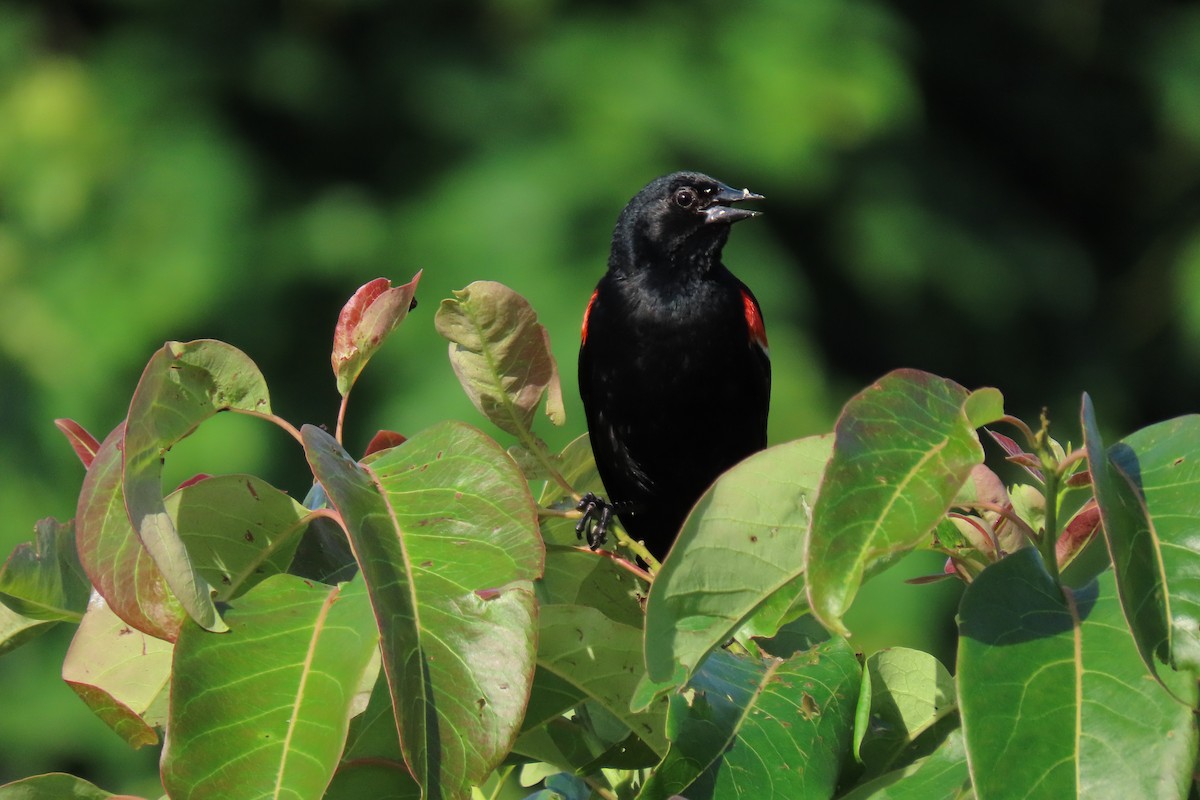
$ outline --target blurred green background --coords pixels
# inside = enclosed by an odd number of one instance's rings
[[[529,297],[552,335],[570,404],[566,429],[542,433],[558,445],[584,431],[573,375],[580,313],[603,266],[617,211],[650,178],[680,168],[695,168],[766,195],[766,216],[736,229],[725,259],[761,298],[775,362],[771,442],[830,429],[843,401],[886,370],[905,365],[1004,391],[1010,411],[1030,419],[1048,405],[1061,438],[1077,441],[1079,392],[1090,391],[1112,436],[1196,408],[1200,373],[1200,6],[1182,1],[936,4],[925,0],[815,0],[603,2],[520,0],[397,4],[373,0],[177,3],[142,0],[58,0],[42,3],[0,2],[0,547],[6,553],[42,516],[71,517],[83,471],[51,423],[70,416],[101,437],[121,419],[143,364],[166,339],[220,338],[245,350],[266,372],[276,411],[293,422],[334,423],[338,403],[327,356],[337,310],[358,285],[383,274],[401,283],[423,268],[419,308],[359,381],[349,413],[347,443],[359,450],[378,427],[412,433],[446,416],[480,422],[458,387],[431,323],[438,300],[475,279],[501,280]],[[57,679],[68,630],[0,659],[0,781],[58,767],[83,773],[110,789],[155,795],[154,752],[129,753]],[[867,648],[902,642],[950,654],[954,587],[905,587],[898,578],[939,568],[937,559],[910,562],[871,585],[849,621]],[[223,417],[180,446],[168,465],[178,478],[195,471],[253,471],[302,496],[306,472],[298,447],[272,427]]]

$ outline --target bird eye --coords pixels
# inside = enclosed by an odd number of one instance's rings
[[[693,189],[689,188],[681,188],[675,192],[673,199],[675,204],[679,207],[685,209],[691,208],[695,203],[697,198]]]

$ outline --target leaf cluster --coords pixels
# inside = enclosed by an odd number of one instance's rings
[[[275,416],[264,378],[246,354],[219,341],[168,342],[147,364],[123,420],[101,441],[68,419],[58,425],[88,469],[73,522],[43,520],[0,570],[0,654],[61,623],[77,625],[62,671],[66,684],[130,747],[161,746],[162,787],[169,798],[539,798],[656,800],[741,797],[832,798],[1185,797],[1193,790],[1200,618],[1193,472],[1200,467],[1200,417],[1155,424],[1106,447],[1090,397],[1082,398],[1080,450],[1061,447],[1044,417],[1036,427],[1004,414],[1002,395],[910,369],[889,373],[847,402],[833,432],[776,445],[733,467],[698,502],[661,565],[620,531],[615,551],[580,548],[574,528],[580,495],[601,490],[585,436],[552,453],[535,431],[541,407],[552,424],[564,423],[561,392],[547,332],[525,300],[499,283],[477,282],[442,303],[434,318],[457,376],[479,412],[514,441],[507,450],[477,427],[449,420],[410,437],[383,430],[357,459],[340,441],[349,395],[362,369],[414,306],[419,275],[401,287],[379,278],[358,290],[337,321],[331,362],[342,405],[334,433]],[[944,553],[946,570],[925,580],[963,580],[955,675],[929,653],[900,648],[858,654],[844,620],[862,584],[915,548]],[[176,444],[223,411],[256,417],[292,435],[315,480],[302,504],[254,475],[202,475],[164,493],[162,465]],[[76,777],[40,775],[0,787],[0,798],[114,797]],[[1009,487],[985,464],[982,429],[1024,478]]]

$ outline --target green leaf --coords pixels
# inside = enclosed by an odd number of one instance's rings
[[[421,272],[418,272],[409,283],[393,287],[387,278],[378,278],[360,287],[341,310],[335,329],[331,359],[338,392],[345,398],[367,363],[387,338],[405,319],[413,303]]]
[[[504,431],[517,436],[531,429],[532,419],[544,394],[546,398],[546,414],[555,425],[564,424],[565,414],[557,366],[550,348],[549,335],[526,300],[503,284],[480,280],[455,293],[455,299],[444,299],[435,317],[436,331],[450,342],[450,360],[463,388],[479,411]]]
[[[1003,397],[999,390],[990,387],[986,387],[970,392],[963,404],[963,409],[972,428],[977,429],[998,421],[1004,416]]]
[[[585,695],[577,686],[568,681],[558,677],[544,668],[538,668],[535,672],[528,705],[522,725],[522,734],[547,723],[565,713],[585,700]]]
[[[1094,490],[1123,608],[1140,655],[1150,672],[1157,675],[1156,654],[1165,661],[1169,658],[1171,633],[1165,604],[1167,593],[1160,540],[1147,515],[1146,507],[1135,486],[1112,463],[1100,434],[1091,399],[1085,392],[1082,403],[1082,424]]]
[[[1108,473],[1094,483],[1123,606],[1145,662],[1155,671],[1154,654],[1177,669],[1200,670],[1200,553],[1196,545],[1196,533],[1200,526],[1200,503],[1194,488],[1200,480],[1200,416],[1190,415],[1143,428],[1107,449]],[[1085,398],[1085,421],[1095,425],[1089,398]]]
[[[969,784],[969,775],[966,757],[966,751],[961,730],[950,733],[934,753],[907,766],[860,785],[839,800],[957,800],[963,796]]]
[[[471,784],[481,782],[508,751],[519,730],[534,669],[535,606],[531,582],[540,574],[543,556],[533,501],[523,476],[498,445],[475,428],[458,423],[442,423],[357,465],[327,433],[308,425],[302,431],[309,463],[344,521],[369,590],[382,635],[383,665],[392,693],[405,759],[429,798],[462,798]]]
[[[1198,696],[1193,676],[1173,673],[1163,676],[1169,692],[1148,677],[1123,617],[1111,571],[1080,589],[1060,589],[1048,575],[1035,548],[1025,548],[986,568],[964,593],[959,615],[958,696],[975,789],[978,799],[1042,797],[1151,797],[1162,800],[1187,796],[1197,744],[1196,727],[1191,708],[1176,701],[1170,692],[1194,706]]]
[[[546,605],[539,610],[538,666],[576,687],[584,696],[597,702],[618,719],[661,756],[666,750],[666,700],[656,703],[648,710],[635,713],[630,710],[629,699],[634,692],[644,670],[642,654],[642,630],[612,620],[596,609],[577,605]]]
[[[843,639],[833,639],[787,660],[739,658],[722,651],[711,656],[693,678],[686,694],[673,696],[670,712],[671,747],[638,796],[639,800],[663,800],[675,794],[685,794],[691,800],[738,797],[773,797],[800,800],[832,797],[842,761],[849,752],[860,671],[854,651]]]
[[[876,775],[892,768],[900,754],[936,723],[955,710],[957,700],[954,681],[947,669],[933,655],[913,649],[898,647],[875,652],[866,661],[863,680],[870,690],[862,693],[870,697],[869,708],[858,708],[859,716],[856,722],[855,739],[859,757],[869,775]]]
[[[842,620],[866,574],[882,569],[927,539],[976,465],[983,462],[983,450],[963,407],[969,393],[954,382],[915,370],[897,370],[848,401],[836,426],[833,455],[822,481],[807,545],[808,600],[814,615],[833,632],[847,635]]]
[[[174,799],[220,797],[224,800],[270,796],[320,797],[330,780],[343,750],[356,687],[379,641],[362,583],[330,587],[285,574],[271,577],[231,604],[226,616],[229,632],[217,635],[193,625],[183,626],[176,647],[167,744],[162,761],[163,786]]]
[[[707,654],[729,638],[750,615],[767,606],[774,628],[786,620],[788,610],[803,599],[804,575],[803,545],[811,508],[832,443],[830,436],[814,436],[776,446],[753,455],[726,473],[699,499],[651,588],[646,613],[646,663],[651,679],[666,682],[682,665],[684,678],[691,674]],[[759,624],[760,632],[769,636],[771,624]]]
[[[50,629],[58,623],[50,621],[32,619],[16,613],[0,602],[0,656],[12,651]]]
[[[34,542],[18,545],[0,570],[0,601],[17,613],[32,619],[70,621],[81,620],[92,588],[78,559],[73,523],[61,523],[49,517],[36,523]]]
[[[267,577],[286,571],[311,517],[310,513],[287,494],[254,476],[235,474],[210,477],[188,485],[170,494],[163,503],[199,573],[206,583],[216,588],[216,600],[225,601],[242,594]]]
[[[641,604],[648,589],[645,583],[617,564],[613,558],[581,548],[547,545],[546,550],[546,562],[543,576],[535,584],[535,591],[540,605],[562,604],[593,608],[616,622],[641,630],[644,624],[645,615]]]
[[[134,629],[112,612],[102,597],[95,595],[76,632],[63,664],[63,679],[92,710],[103,721],[134,748],[159,743],[156,728],[162,728],[166,721],[168,692],[172,667],[173,645]]]
[[[380,674],[365,711],[352,720],[342,758],[331,784],[323,796],[323,800],[359,800],[366,798],[385,800],[421,800],[421,789],[410,774],[402,756],[391,699],[385,677]]]
[[[226,629],[212,600],[212,589],[198,572],[164,506],[161,484],[163,459],[167,451],[207,419],[221,411],[232,410],[264,414],[271,413],[266,383],[255,364],[242,352],[222,342],[201,340],[187,343],[169,342],[148,362],[130,404],[123,444],[124,459],[123,474],[125,505],[134,528],[171,589],[189,615],[203,627],[217,632]]]
[[[124,427],[123,422],[102,443],[84,479],[76,513],[76,543],[81,563],[93,586],[107,601],[112,611],[136,629],[165,640],[175,641],[186,614],[168,586],[164,577],[132,527],[126,512],[121,470]]]
[[[553,460],[562,477],[580,494],[590,491],[603,495],[604,490],[596,468],[589,438],[586,434],[571,441]],[[546,544],[576,547],[580,544],[580,538],[575,531],[576,520],[557,516],[544,516],[541,521],[541,531]],[[557,481],[547,480],[538,497],[538,506],[545,507],[560,505],[564,499],[564,489]]]
[[[82,779],[74,776],[60,773],[51,773],[22,779],[0,786],[0,800],[138,800],[128,795],[115,795],[105,791]]]

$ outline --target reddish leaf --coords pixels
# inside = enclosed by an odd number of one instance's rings
[[[185,613],[168,587],[164,578],[130,523],[125,507],[121,470],[122,454],[120,449],[125,427],[123,422],[106,438],[84,480],[76,514],[76,543],[81,563],[92,584],[107,601],[111,610],[133,627],[158,638],[175,641]]]
[[[393,431],[381,430],[377,432],[368,445],[364,454],[364,458],[376,452],[400,445],[407,441],[407,437]]]
[[[212,477],[209,473],[199,473],[180,483],[177,489],[182,489],[195,484]]]
[[[99,441],[78,423],[71,419],[61,418],[53,421],[57,428],[64,434],[75,453],[86,468],[90,467],[100,446]]]
[[[1064,529],[1056,543],[1056,557],[1060,566],[1064,565],[1087,544],[1091,541],[1092,537],[1100,530],[1101,524],[1100,509],[1092,499],[1073,517]]]
[[[343,397],[348,393],[364,367],[389,334],[400,324],[415,305],[415,293],[421,274],[420,270],[409,283],[393,287],[387,278],[378,278],[360,287],[342,309],[335,330],[331,361],[339,392]]]
[[[1045,480],[1040,468],[1040,462],[1035,455],[1025,452],[1015,440],[1003,434],[998,433],[990,429],[984,428],[996,443],[1005,451],[1008,461],[1023,467],[1032,475],[1040,481]]]

